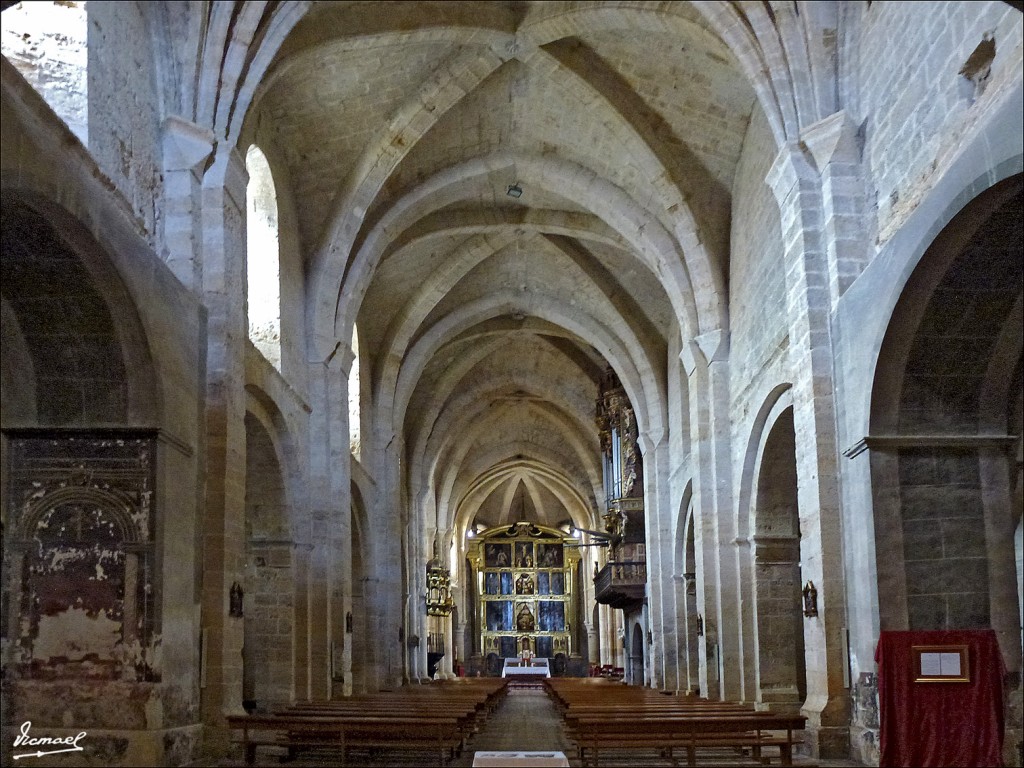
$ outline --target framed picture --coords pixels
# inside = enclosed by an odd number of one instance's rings
[[[491,568],[498,567],[509,567],[511,564],[511,546],[507,544],[488,543],[485,547],[484,553],[485,557],[485,567]]]
[[[928,646],[912,646],[913,681],[921,683],[942,682],[963,683],[970,682],[968,645],[930,645]]]

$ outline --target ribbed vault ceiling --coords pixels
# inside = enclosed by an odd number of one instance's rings
[[[569,520],[590,528],[601,491],[599,446],[593,420],[598,378],[609,363],[616,369],[637,407],[642,429],[657,431],[663,420],[669,342],[721,325],[732,181],[755,97],[730,51],[689,3],[315,3],[279,49],[247,117],[245,133],[283,166],[295,204],[298,235],[310,281],[311,339],[343,336],[356,323],[375,407],[391,421],[374,426],[402,438],[411,494],[431,499],[442,526],[507,523],[523,517],[554,526]],[[514,183],[523,190],[517,199],[505,193]]]

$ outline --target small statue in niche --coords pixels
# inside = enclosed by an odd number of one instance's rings
[[[243,617],[243,607],[244,595],[242,587],[236,580],[230,588],[229,597],[229,616],[239,618]]]

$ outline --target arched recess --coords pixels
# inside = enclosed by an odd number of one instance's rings
[[[681,582],[678,587],[682,593],[679,597],[680,624],[682,629],[680,640],[682,646],[680,656],[685,667],[681,672],[685,672],[686,688],[691,691],[699,691],[699,642],[700,622],[697,603],[697,586],[695,536],[694,528],[695,520],[691,482],[687,486],[683,501],[680,508],[679,523],[677,527],[676,550],[677,569]]]
[[[797,495],[796,441],[792,405],[788,398],[783,398],[781,408],[767,430],[759,453],[754,500],[753,565],[756,662],[756,700],[776,711],[798,713],[807,695],[804,633],[801,596],[800,531]]]
[[[2,426],[92,427],[105,426],[153,426],[159,423],[159,394],[148,344],[135,305],[105,252],[70,213],[36,196],[4,191],[0,213],[0,298],[3,304],[4,377]],[[8,350],[20,357],[8,360]]]
[[[871,433],[865,441],[870,450],[881,629],[962,629],[992,627],[999,636],[1009,670],[1020,670],[1019,607],[1014,579],[1013,531],[1018,518],[1012,509],[1014,449],[1020,437],[1011,433],[1020,390],[1024,266],[1020,257],[1024,180],[1019,174],[992,186],[966,205],[935,238],[914,269],[893,311],[880,351],[871,400]]]
[[[645,685],[644,639],[641,624],[638,622],[633,625],[629,650],[630,672],[629,682],[633,685]]]
[[[285,473],[272,433],[272,428],[250,410],[245,417],[246,443],[245,528],[246,538],[246,562],[244,590],[246,595],[243,658],[243,699],[261,709],[288,702],[294,698],[295,620],[295,554]]]
[[[38,194],[6,188],[0,201],[0,393],[0,424],[2,428],[3,499],[0,505],[4,529],[12,533],[4,537],[3,630],[18,658],[3,658],[20,679],[140,682],[160,681],[160,655],[153,646],[160,634],[159,568],[155,550],[164,522],[156,516],[157,432],[160,398],[147,339],[135,306],[109,255],[72,214]],[[80,702],[68,695],[68,712]]]

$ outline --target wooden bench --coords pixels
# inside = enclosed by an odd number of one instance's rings
[[[462,718],[439,716],[409,716],[337,713],[328,715],[292,714],[231,716],[227,718],[229,727],[241,731],[241,738],[235,741],[243,745],[246,764],[255,764],[256,751],[259,746],[275,746],[287,748],[292,758],[300,749],[327,748],[337,753],[339,765],[346,765],[348,750],[355,749],[437,750],[438,765],[444,766],[456,755],[464,736]]]
[[[355,715],[371,715],[383,717],[391,716],[412,718],[436,716],[458,718],[464,740],[480,729],[488,716],[483,702],[471,701],[460,702],[447,700],[429,701],[387,700],[371,700],[357,699],[348,700],[313,702],[303,702],[275,710],[274,714],[285,715],[332,717]]]
[[[599,766],[601,749],[658,749],[676,764],[673,749],[686,749],[687,765],[697,765],[697,748],[725,747],[737,750],[749,750],[753,759],[763,764],[771,761],[765,750],[766,746],[778,748],[780,765],[792,766],[794,731],[804,729],[804,716],[778,715],[767,712],[694,712],[689,714],[673,713],[638,713],[626,707],[614,714],[589,714],[569,715],[566,721],[570,736],[579,749],[579,756],[584,765]]]
[[[734,702],[712,701],[691,695],[666,694],[642,687],[623,686],[598,679],[591,678],[582,680],[552,680],[545,686],[564,719],[569,737],[576,742],[582,762],[598,764],[601,750],[617,749],[628,750],[653,749],[676,764],[673,749],[686,749],[688,764],[695,765],[698,749],[720,747],[750,753],[752,759],[760,763],[771,762],[764,748],[777,748],[779,763],[792,765],[793,744],[799,743],[792,732],[804,729],[806,721],[804,717],[756,711],[749,705]]]

